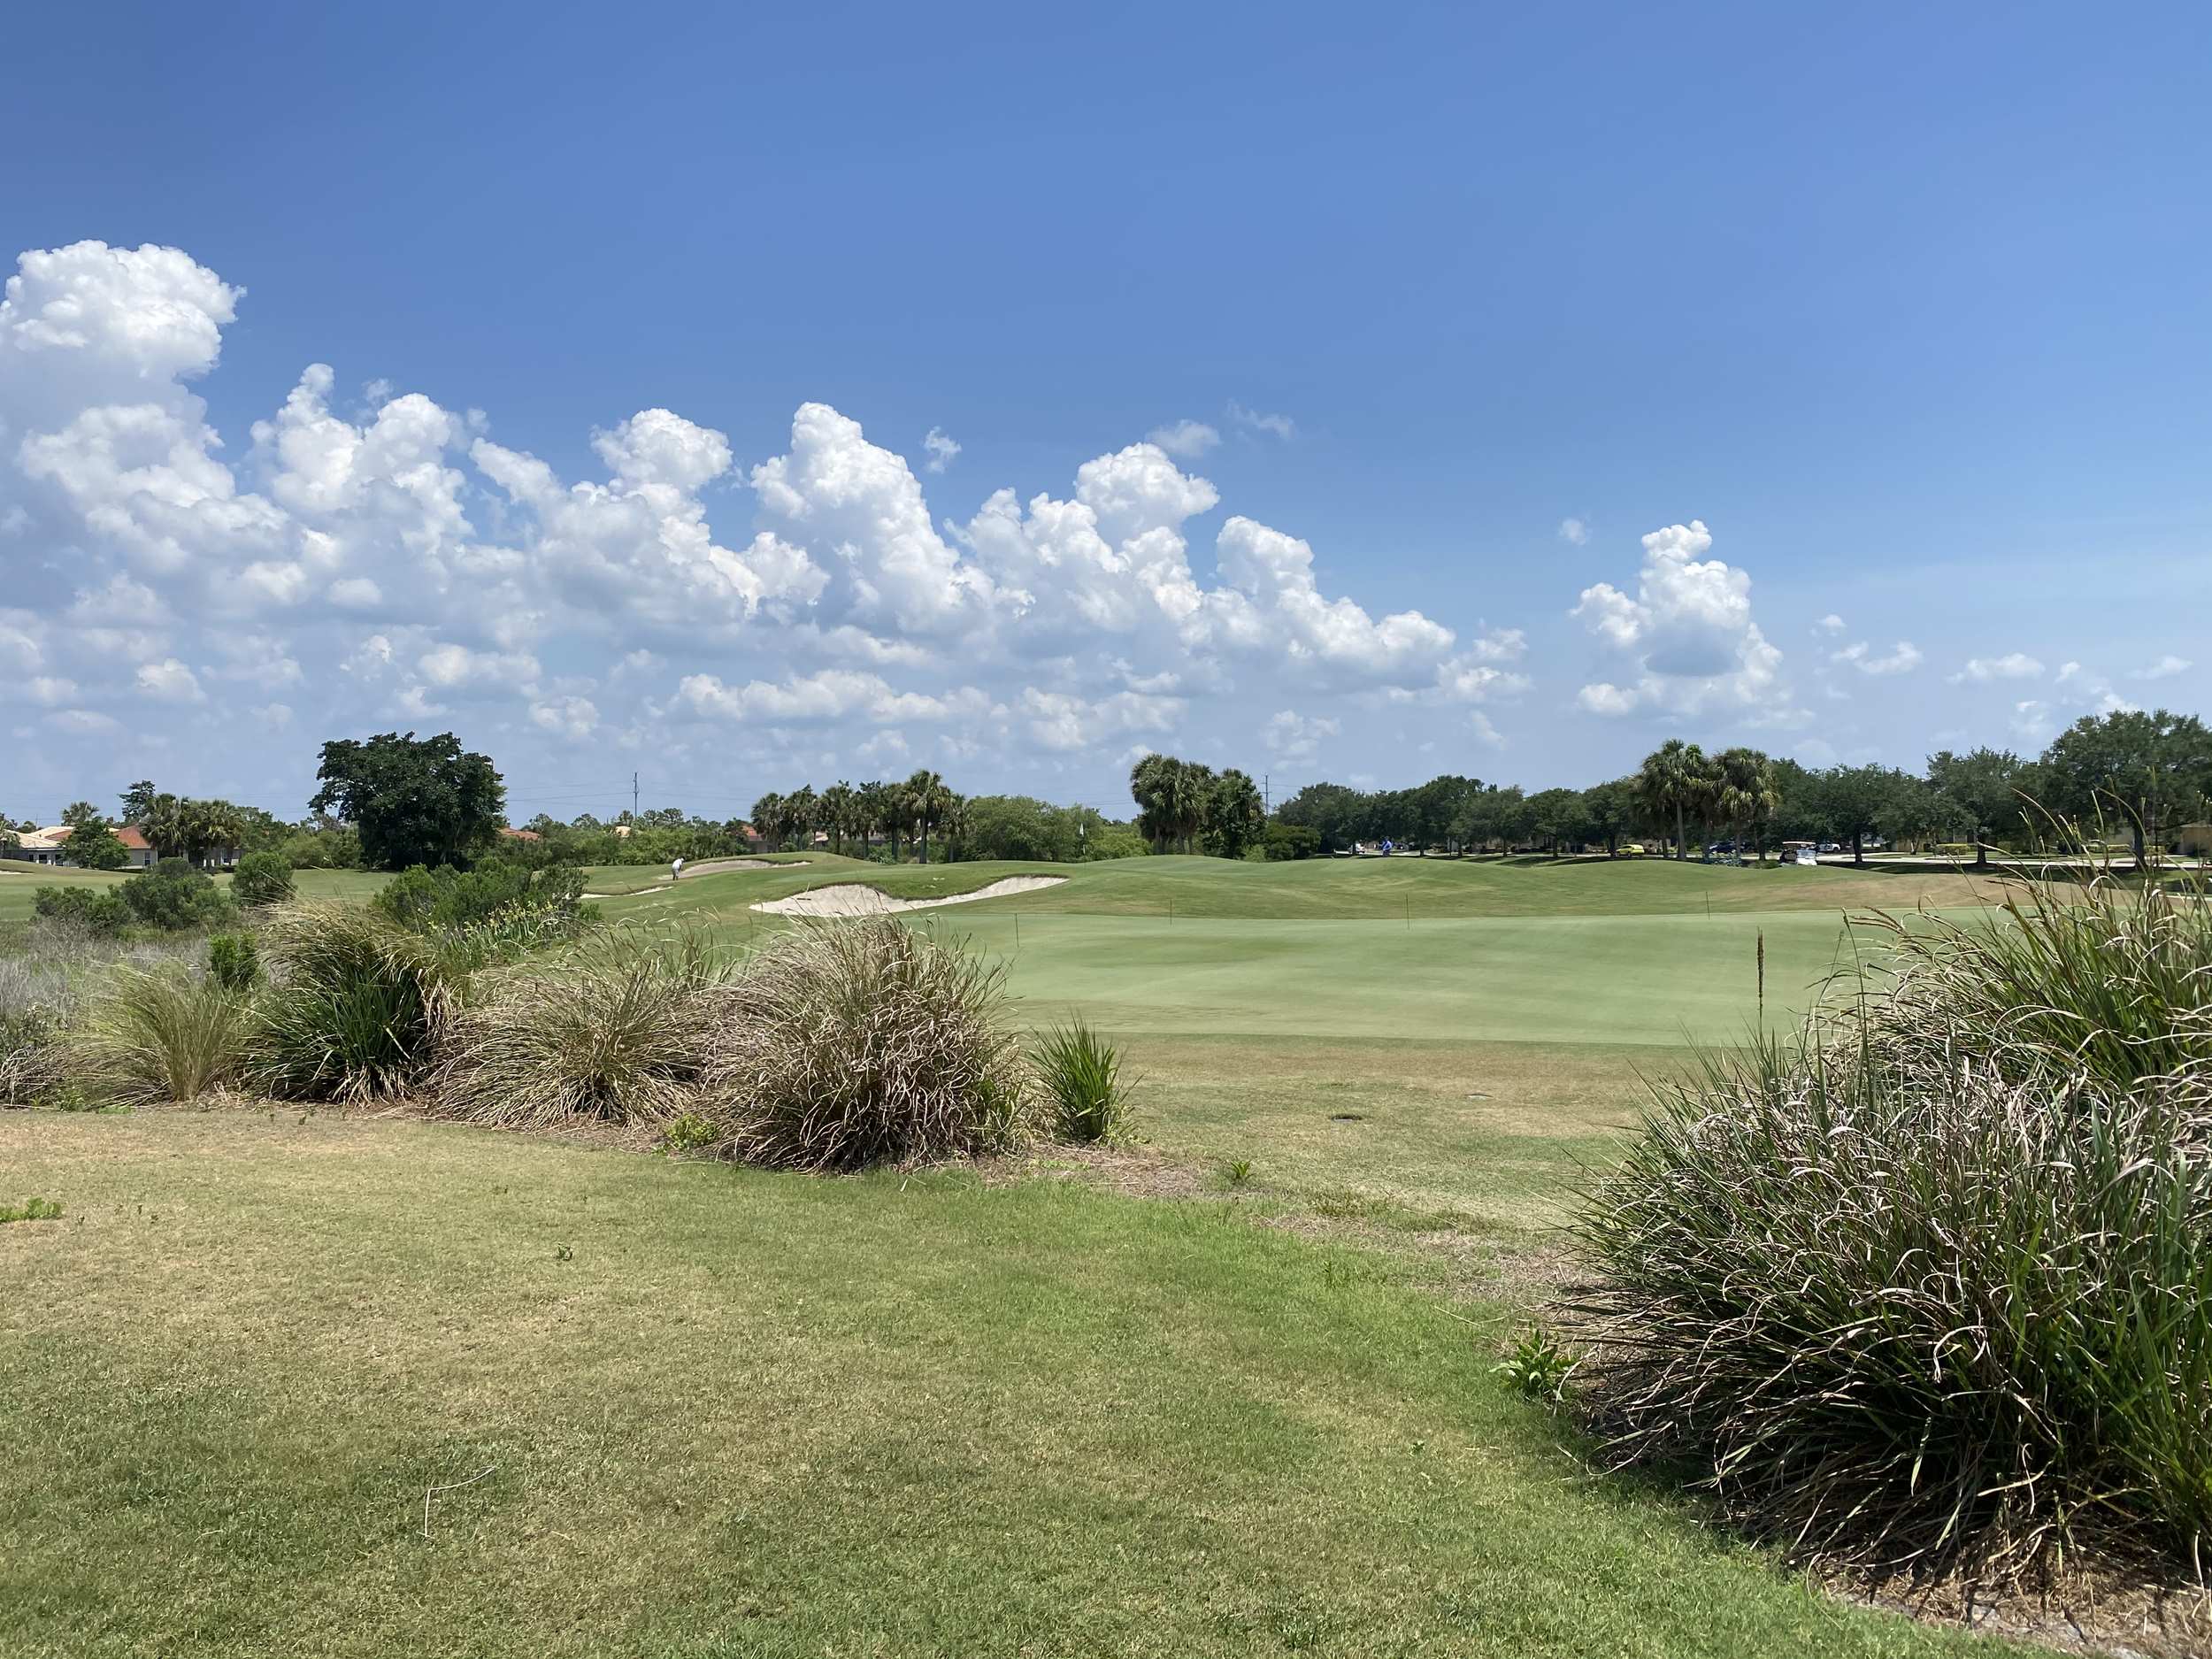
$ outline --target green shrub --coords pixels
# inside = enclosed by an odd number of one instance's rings
[[[242,992],[251,989],[262,978],[255,939],[250,934],[219,934],[209,939],[208,971],[211,978],[227,991]]]
[[[436,944],[365,906],[299,901],[271,910],[264,925],[261,943],[273,984],[257,999],[246,1038],[245,1075],[253,1087],[276,1096],[349,1102],[403,1094],[420,1079],[431,1063],[436,1036],[465,987],[466,976]]]
[[[489,860],[465,872],[444,866],[432,871],[418,864],[396,875],[371,902],[383,914],[419,933],[483,926],[518,913],[575,918],[580,914],[584,879],[580,867],[566,863],[534,867],[509,860]]]
[[[230,893],[238,904],[252,909],[291,902],[296,896],[292,864],[279,851],[250,852],[240,858],[233,874]]]
[[[98,888],[73,887],[40,887],[34,895],[34,913],[38,917],[97,937],[111,937],[124,931],[133,922],[133,911],[113,887]]]
[[[26,1200],[19,1205],[0,1205],[0,1225],[59,1219],[63,1213],[62,1207],[56,1202],[35,1196]]]
[[[886,918],[803,926],[772,940],[750,958],[741,980],[718,997],[703,1079],[703,1107],[722,1125],[721,1154],[779,1167],[830,1170],[1000,1151],[1027,1135],[1031,1113],[1019,1045],[1003,1018],[1002,970]]]
[[[1271,821],[1262,837],[1260,845],[1263,856],[1271,862],[1317,857],[1323,850],[1323,838],[1319,831],[1312,826]]]
[[[455,1015],[441,1041],[436,1087],[441,1110],[468,1121],[508,1127],[546,1127],[586,1118],[626,1123],[666,1123],[688,1107],[702,1062],[703,993],[725,975],[710,948],[695,936],[653,942],[616,937],[498,978],[480,1001]]]
[[[186,932],[223,925],[235,920],[238,908],[208,875],[180,858],[165,858],[155,866],[121,883],[118,890],[136,923],[159,932]]]
[[[83,1028],[72,1041],[71,1065],[86,1094],[96,1101],[128,1105],[187,1102],[223,1086],[235,1077],[244,1021],[244,1004],[219,985],[173,964],[150,969],[119,965],[86,1007]]]
[[[1700,1077],[1661,1088],[1624,1161],[1596,1189],[1578,1231],[1596,1281],[1571,1304],[1607,1353],[1588,1399],[1623,1459],[1690,1462],[1737,1512],[1804,1551],[1881,1564],[2018,1571],[2047,1564],[2083,1535],[2120,1533],[2188,1555],[2212,1528],[2212,920],[2197,902],[2102,886],[2086,894],[2055,894],[1973,928],[1900,925],[1886,983],[1870,986],[1841,1028],[1707,1058]]]
[[[1055,1129],[1062,1139],[1080,1143],[1120,1143],[1128,1138],[1128,1104],[1121,1082],[1119,1053],[1079,1017],[1042,1033],[1032,1052],[1035,1071],[1053,1111]]]

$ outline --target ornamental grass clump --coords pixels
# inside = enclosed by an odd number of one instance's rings
[[[353,1103],[403,1094],[419,1083],[432,1063],[436,1038],[466,989],[466,974],[434,940],[414,933],[365,906],[303,901],[268,910],[259,927],[259,954],[271,984],[255,1001],[246,1036],[243,1073],[250,1087],[279,1097]]]
[[[1035,1073],[1051,1110],[1054,1130],[1061,1139],[1078,1143],[1120,1144],[1129,1139],[1129,1106],[1121,1078],[1120,1053],[1079,1016],[1039,1035],[1031,1053]]]
[[[488,979],[472,1005],[456,1013],[441,1040],[435,1086],[440,1111],[472,1123],[514,1128],[549,1128],[582,1120],[663,1125],[687,1111],[698,1079],[709,1011],[705,995],[727,977],[720,959],[703,939],[687,934],[672,940],[612,936]]]
[[[776,1167],[828,1171],[1008,1150],[1028,1135],[1031,1105],[1020,1046],[1004,1018],[1002,969],[885,918],[802,926],[768,942],[751,958],[741,979],[726,993],[710,1039],[703,1079],[705,1106],[722,1128],[719,1155]]]
[[[216,981],[176,963],[149,968],[119,964],[86,1005],[81,1028],[70,1040],[69,1065],[87,1099],[122,1105],[186,1103],[229,1084],[236,1077],[247,1015],[244,1002]]]
[[[1578,1232],[1595,1279],[1567,1304],[1597,1353],[1582,1400],[1620,1459],[1692,1467],[1737,1515],[1808,1555],[1876,1566],[2016,1578],[2049,1570],[2082,1544],[2156,1548],[2193,1560],[2212,1531],[2212,926],[2196,899],[2100,884],[2085,892],[2047,892],[1974,927],[1898,923],[1888,962],[1840,1020],[1799,1039],[1707,1056],[1698,1076],[1660,1087],[1624,1161],[1595,1187]]]

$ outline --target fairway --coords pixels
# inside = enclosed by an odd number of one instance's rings
[[[1048,1143],[998,1165],[812,1179],[533,1136],[283,1106],[112,1116],[0,1113],[0,1198],[51,1197],[62,1220],[0,1227],[0,1448],[13,1484],[0,1514],[0,1646],[27,1654],[728,1655],[838,1653],[1645,1655],[1988,1652],[1982,1640],[1828,1602],[1671,1500],[1592,1476],[1555,1422],[1490,1371],[1555,1265],[1567,1194],[1610,1158],[1650,1077],[1757,1026],[1787,1023],[1868,936],[1846,915],[1986,897],[1957,878],[1530,861],[1233,864],[1199,858],[883,867],[820,855],[805,864],[663,879],[649,866],[588,872],[610,924],[706,935],[737,951],[799,924],[752,907],[818,885],[864,880],[896,897],[947,897],[1025,872],[1064,876],[1059,885],[909,918],[1003,965],[1014,1018],[1041,1027],[1077,1014],[1111,1034],[1127,1061],[1137,1143],[1112,1153]],[[303,892],[358,899],[382,877],[308,872]]]

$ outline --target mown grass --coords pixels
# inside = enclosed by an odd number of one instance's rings
[[[1219,1203],[1149,1204],[1055,1182],[994,1188],[950,1174],[822,1180],[604,1152],[458,1127],[278,1112],[0,1118],[0,1188],[50,1195],[65,1219],[0,1233],[0,1647],[76,1655],[1041,1654],[1906,1655],[1992,1650],[1978,1640],[1831,1603],[1694,1525],[1675,1503],[1593,1483],[1555,1448],[1556,1425],[1489,1373],[1502,1334],[1402,1283],[1386,1260],[1246,1226]]]

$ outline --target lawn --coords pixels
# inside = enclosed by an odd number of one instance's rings
[[[1994,1647],[1829,1601],[1700,1526],[1694,1509],[1587,1472],[1546,1413],[1509,1395],[1489,1370],[1551,1253],[1568,1188],[1608,1157],[1648,1074],[1755,1021],[1762,938],[1770,1019],[1783,1019],[1847,949],[1847,911],[1965,902],[1987,891],[1955,878],[1594,864],[1409,861],[1262,865],[1166,857],[1084,866],[872,866],[826,858],[658,883],[637,866],[590,872],[608,919],[698,926],[735,945],[787,924],[749,906],[814,884],[861,879],[907,897],[971,890],[1012,872],[1064,873],[1063,886],[915,918],[1003,958],[1018,1017],[1039,1024],[1076,1010],[1116,1035],[1136,1074],[1140,1147],[1110,1158],[1054,1149],[997,1171],[806,1179],[409,1120],[247,1110],[103,1117],[0,1113],[0,1200],[57,1199],[63,1220],[0,1226],[0,1446],[12,1484],[0,1512],[0,1652],[127,1655],[639,1654],[1922,1654]],[[425,1488],[485,1476],[435,1499],[423,1535]]]
[[[61,1200],[63,1220],[0,1227],[0,1449],[10,1479],[0,1517],[0,1648],[27,1655],[1500,1654],[1934,1654],[1983,1645],[1822,1600],[1659,1498],[1592,1479],[1556,1448],[1557,1429],[1487,1373],[1498,1324],[1403,1282],[1388,1257],[1249,1225],[1225,1202],[1156,1203],[1049,1180],[994,1186],[959,1174],[825,1179],[776,1176],[420,1123],[242,1111],[120,1118],[0,1115],[6,1185]]]

